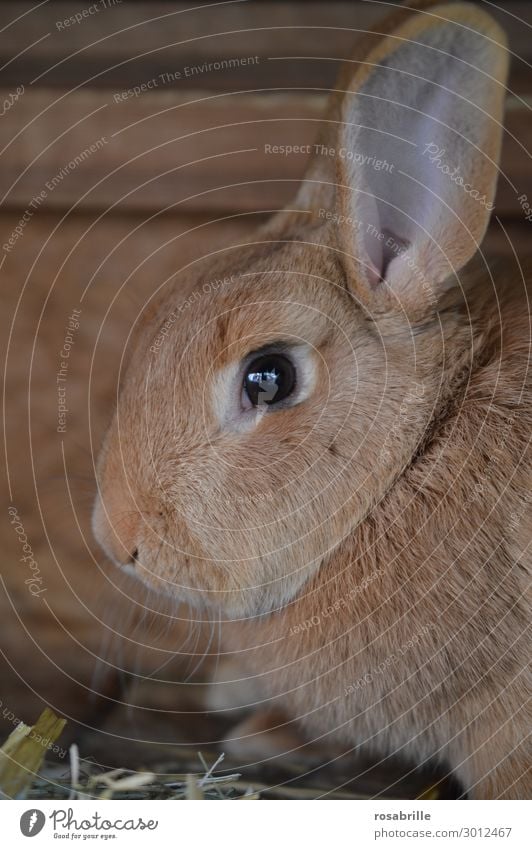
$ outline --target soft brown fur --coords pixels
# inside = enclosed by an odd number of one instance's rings
[[[452,286],[431,261],[438,309],[413,289],[369,284],[359,252],[348,250],[350,230],[317,214],[320,207],[346,213],[347,171],[316,161],[293,209],[280,214],[248,245],[193,269],[198,297],[180,311],[179,280],[145,316],[100,460],[100,493],[93,520],[97,537],[118,562],[130,565],[148,585],[234,621],[225,626],[227,650],[245,651],[246,674],[258,676],[265,699],[274,698],[316,738],[326,737],[348,747],[365,745],[380,753],[399,752],[419,763],[434,759],[450,764],[470,794],[479,798],[521,798],[529,795],[527,637],[531,467],[527,450],[532,419],[529,364],[530,332],[526,284],[485,265],[481,254],[469,262],[471,233],[446,232],[459,282]],[[310,345],[318,379],[308,399],[290,409],[268,412],[253,429],[242,431],[221,419],[231,366],[267,342],[298,339]],[[473,178],[493,198],[494,170],[480,165]],[[406,11],[378,30],[391,33],[423,16]],[[500,36],[481,14],[462,6],[465,20]],[[486,214],[471,222],[464,199],[466,226],[480,239],[487,222]],[[206,296],[202,288],[206,281],[233,278]],[[174,311],[179,315],[160,345],[156,338]],[[496,156],[500,141],[490,134],[485,148]],[[334,143],[340,130],[332,123],[325,136]],[[501,100],[494,96],[493,117],[497,121]],[[345,103],[340,94],[331,114]]]

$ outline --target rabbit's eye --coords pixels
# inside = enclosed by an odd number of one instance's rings
[[[287,398],[294,390],[296,383],[296,372],[293,364],[285,355],[272,353],[263,355],[256,358],[247,366],[244,378],[244,391],[253,406],[258,407],[265,405],[274,405]]]

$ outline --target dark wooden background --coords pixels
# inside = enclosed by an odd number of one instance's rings
[[[306,165],[306,156],[264,156],[264,143],[305,143],[314,139],[328,90],[333,87],[340,60],[348,56],[358,32],[373,24],[391,6],[390,2],[252,2],[207,3],[126,2],[114,4],[66,28],[57,23],[88,7],[89,2],[50,2],[23,14],[36,4],[5,1],[0,8],[3,21],[14,21],[0,42],[3,97],[23,83],[26,92],[2,122],[3,144],[8,144],[0,159],[0,190],[5,208],[22,207],[55,174],[90,143],[104,135],[108,140],[101,152],[76,169],[45,199],[48,210],[109,210],[114,214],[144,214],[162,210],[174,216],[195,214],[222,215],[278,208],[290,199]],[[507,127],[496,211],[518,249],[528,250],[529,230],[516,197],[524,192],[532,197],[532,4],[528,2],[485,3],[508,32],[513,57],[507,104]],[[258,56],[257,63],[185,76],[184,68],[244,56]],[[158,87],[116,103],[114,95],[157,78]],[[501,251],[510,250],[499,226],[493,226],[490,244]],[[159,75],[181,73],[181,78],[161,84]]]

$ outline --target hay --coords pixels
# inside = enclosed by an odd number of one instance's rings
[[[20,724],[10,736],[0,751],[0,789],[8,798],[47,799],[92,799],[241,800],[274,799],[349,799],[392,798],[429,799],[446,798],[444,786],[421,776],[405,788],[388,768],[374,777],[361,765],[363,781],[349,779],[349,773],[331,772],[331,765],[309,769],[284,761],[283,766],[255,767],[244,779],[240,773],[225,769],[223,754],[211,753],[205,756],[200,752],[172,758],[161,763],[150,763],[148,769],[121,768],[108,770],[90,758],[80,758],[78,745],[72,744],[69,750],[70,762],[68,767],[55,763],[43,764],[45,754],[64,728],[65,722],[47,709],[33,727]]]

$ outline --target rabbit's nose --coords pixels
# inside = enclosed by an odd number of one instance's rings
[[[141,520],[140,513],[136,510],[112,509],[104,504],[102,498],[98,496],[95,505],[93,515],[93,531],[97,540],[107,555],[119,566],[134,566],[138,558],[138,537]]]

